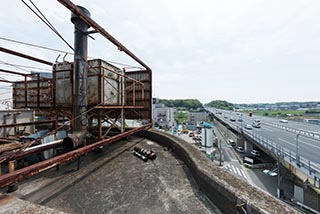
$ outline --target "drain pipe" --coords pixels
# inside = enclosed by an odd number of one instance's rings
[[[87,124],[88,122],[86,113],[87,109],[87,75],[88,69],[87,62],[87,46],[88,48],[87,36],[89,25],[82,21],[80,17],[73,12],[71,15],[71,21],[74,25],[74,50],[75,52],[74,57],[73,80],[73,107],[72,114],[73,118],[72,127],[73,135],[75,135],[81,140],[80,144],[83,144],[84,139],[87,129]],[[76,6],[83,12],[90,17],[90,12],[85,8],[80,6]]]

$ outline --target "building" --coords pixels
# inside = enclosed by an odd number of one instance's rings
[[[175,126],[176,124],[174,117],[174,114],[176,110],[175,108],[167,107],[165,105],[158,102],[154,100],[153,102],[152,109],[152,117],[153,123],[154,125],[164,129],[170,129],[170,128]]]
[[[189,112],[188,115],[188,124],[192,125],[196,125],[198,123],[203,121],[207,121],[208,119],[208,113],[206,112]]]

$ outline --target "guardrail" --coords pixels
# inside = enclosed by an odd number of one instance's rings
[[[217,115],[215,116],[221,120],[222,120],[232,128],[242,134],[251,139],[255,142],[259,144],[266,149],[273,153],[276,157],[280,157],[282,158],[293,165],[297,168],[301,169],[302,172],[315,181],[313,182],[308,185],[312,185],[317,188],[320,188],[320,164],[317,164],[307,159],[302,156],[298,155],[294,152],[269,139],[257,134],[257,133],[251,130],[251,131],[244,129],[235,124],[225,120],[223,117],[218,117]]]
[[[275,127],[286,130],[287,131],[289,131],[293,133],[300,134],[307,137],[317,140],[320,140],[320,133],[318,132],[314,132],[306,130],[301,129],[293,128],[278,124],[273,123],[269,123],[263,122],[263,124]]]

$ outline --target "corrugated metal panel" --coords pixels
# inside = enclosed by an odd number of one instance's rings
[[[93,107],[100,104],[105,105],[119,105],[120,100],[119,85],[119,74],[117,73],[119,69],[100,59],[88,60],[89,65],[87,81],[87,97],[88,107]],[[67,62],[63,62],[65,63],[55,64],[56,71],[54,71],[56,79],[56,88],[55,92],[56,100],[56,106],[61,107],[72,107],[72,71],[73,63]]]
[[[152,84],[151,83],[151,73],[150,71],[142,70],[144,71],[128,72],[124,73],[129,77],[140,82],[144,84],[141,84],[133,81],[133,80],[126,78],[126,85],[125,104],[129,106],[141,106],[145,107],[143,109],[127,110],[126,113],[126,118],[129,119],[150,119],[151,117],[151,105],[152,97],[151,92],[152,94],[151,88]]]
[[[13,108],[17,109],[20,108],[32,108],[47,107],[51,107],[53,103],[52,92],[52,79],[39,79],[39,83],[38,80],[30,80],[26,82],[25,81],[17,82],[13,85]]]

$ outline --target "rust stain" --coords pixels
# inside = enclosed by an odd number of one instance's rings
[[[15,199],[15,197],[14,196],[4,195],[0,195],[0,205],[6,204],[7,203]]]

